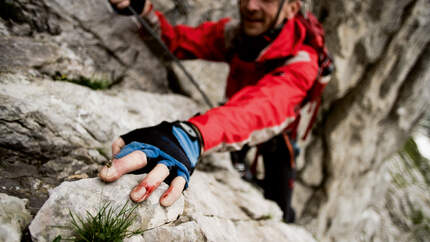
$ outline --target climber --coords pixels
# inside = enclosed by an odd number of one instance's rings
[[[266,197],[277,202],[283,211],[285,221],[290,222],[294,221],[294,213],[291,207],[291,195],[293,187],[295,153],[292,145],[296,135],[298,110],[313,87],[319,73],[320,53],[308,43],[307,29],[299,19],[302,0],[239,0],[240,20],[238,22],[228,18],[215,22],[206,22],[197,27],[190,27],[182,25],[171,26],[162,14],[153,10],[151,1],[131,0],[109,0],[116,12],[128,15],[127,8],[130,4],[156,29],[169,49],[180,59],[202,59],[227,62],[231,67],[227,82],[226,96],[229,100],[224,105],[211,109],[203,114],[195,116],[186,121],[164,122],[158,125],[134,130],[121,136],[112,143],[113,165],[103,167],[99,175],[101,179],[107,182],[115,181],[123,174],[144,169],[150,173],[130,193],[131,199],[136,202],[144,201],[163,180],[171,185],[159,200],[163,206],[170,206],[180,197],[181,193],[188,185],[190,176],[202,155],[217,151],[238,150],[246,144],[253,145],[260,144],[264,159],[266,173],[263,186]]]

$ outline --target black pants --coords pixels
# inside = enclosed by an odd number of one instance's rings
[[[264,191],[264,196],[268,199],[275,201],[284,213],[283,217],[285,222],[290,223],[294,222],[295,218],[295,213],[291,205],[294,182],[296,173],[295,168],[290,158],[296,159],[295,158],[298,154],[298,149],[288,149],[283,135],[279,135],[259,146],[260,152],[263,156],[265,172],[265,176],[263,182],[261,184]]]
[[[244,146],[242,150],[230,153],[233,164],[240,173],[244,179],[255,183],[263,188],[265,198],[276,202],[283,212],[283,220],[288,223],[293,223],[295,219],[295,214],[294,210],[291,206],[294,182],[296,174],[295,168],[292,164],[291,157],[295,158],[299,153],[299,149],[295,147],[294,142],[290,142],[290,147],[293,146],[293,149],[288,149],[283,135],[279,135],[258,146],[259,152],[263,156],[265,172],[265,176],[264,180],[257,180],[253,177],[249,167],[246,166],[246,155],[250,148],[249,146]]]

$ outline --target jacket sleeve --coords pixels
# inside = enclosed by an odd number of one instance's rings
[[[206,22],[197,27],[191,27],[183,25],[172,26],[160,12],[156,12],[158,23],[161,30],[161,38],[173,54],[180,59],[202,59],[214,61],[225,61],[226,49],[225,45],[224,32],[225,24],[231,20],[226,18],[216,22]]]
[[[216,151],[237,150],[247,143],[251,145],[261,143],[269,139],[283,131],[288,125],[294,121],[297,109],[306,96],[308,91],[312,86],[316,78],[318,70],[317,59],[317,53],[311,48],[304,45],[294,58],[288,60],[286,64],[265,75],[256,85],[247,87],[238,92],[223,106],[212,109],[202,115],[194,117],[188,120],[198,128],[202,135],[205,153]]]

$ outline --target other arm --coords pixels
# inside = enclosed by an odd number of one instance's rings
[[[318,69],[316,51],[309,47],[305,46],[299,51],[298,55],[287,61],[287,64],[276,69],[262,78],[256,85],[247,87],[238,92],[223,106],[209,110],[207,113],[190,119],[189,121],[195,125],[200,131],[202,135],[204,143],[204,152],[220,151],[227,150],[237,150],[247,143],[252,145],[264,142],[282,131],[295,119],[297,109],[307,94],[308,90],[312,87],[313,83],[316,78]]]

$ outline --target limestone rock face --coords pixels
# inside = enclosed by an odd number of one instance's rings
[[[18,0],[0,2],[0,157],[0,192],[28,199],[30,213],[35,214],[48,198],[48,192],[62,182],[96,176],[98,167],[110,158],[110,142],[117,136],[135,128],[156,124],[163,120],[187,119],[204,108],[190,99],[171,94],[163,95],[145,92],[166,93],[176,90],[168,85],[179,79],[185,87],[191,86],[177,71],[174,76],[140,39],[138,27],[131,18],[114,15],[106,0]],[[305,226],[319,241],[409,241],[413,238],[426,238],[426,220],[417,211],[427,214],[426,206],[428,198],[419,194],[417,187],[400,189],[393,187],[391,155],[400,149],[429,105],[430,81],[430,4],[428,0],[378,1],[314,0],[314,11],[325,27],[328,47],[334,57],[336,69],[324,94],[321,114],[313,133],[307,142],[301,142],[302,150],[298,165],[298,177],[293,198],[298,223]],[[258,190],[241,181],[224,155],[203,159],[192,179],[193,186],[185,192],[183,213],[175,221],[149,229],[143,236],[134,237],[132,241],[173,240],[206,240],[213,241],[242,239],[269,240],[268,235],[288,241],[313,241],[303,229],[279,223],[280,211],[273,203],[265,201]],[[214,20],[228,16],[238,17],[237,0],[154,0],[155,7],[165,13],[171,23],[197,25],[206,20]],[[222,99],[227,67],[192,61],[185,64],[214,101]],[[182,92],[201,103],[200,94],[182,87]],[[105,89],[96,91],[75,84],[77,83]]]
[[[0,137],[0,152],[5,166],[0,167],[0,190],[4,192],[29,199],[32,213],[36,212],[47,198],[47,191],[58,185],[61,181],[95,176],[100,165],[110,159],[110,147],[113,140],[120,135],[140,127],[157,124],[164,120],[172,121],[180,119],[186,119],[199,109],[196,104],[188,99],[175,95],[160,95],[128,90],[120,92],[99,92],[93,91],[88,88],[65,82],[57,82],[35,76],[9,73],[0,75],[1,84],[0,89]]]
[[[274,240],[291,242],[296,241],[301,242],[316,241],[311,234],[301,227],[278,222],[270,221],[261,222],[257,221],[233,221],[226,219],[214,217],[200,216],[196,216],[190,221],[175,226],[169,225],[160,227],[156,229],[144,233],[143,238],[135,241],[212,241],[270,241]]]
[[[4,15],[6,30],[1,32],[0,50],[7,55],[0,55],[0,69],[27,71],[33,71],[49,75],[55,78],[72,80],[95,79],[103,82],[112,87],[125,87],[157,92],[167,92],[166,72],[159,60],[153,56],[139,36],[139,28],[131,17],[119,17],[112,11],[108,2],[103,0],[89,1],[82,0],[74,1],[61,0],[49,1],[44,1],[22,0],[24,1],[3,1],[0,6],[5,11]],[[12,42],[17,44],[11,46]],[[11,56],[9,53],[16,54]]]
[[[117,181],[107,185],[98,178],[85,179],[72,182],[64,182],[61,185],[50,191],[50,197],[36,215],[29,228],[34,241],[53,241],[59,234],[64,238],[69,238],[73,235],[70,230],[57,226],[70,226],[71,220],[69,215],[69,211],[76,217],[86,218],[88,212],[93,215],[97,214],[98,210],[104,205],[108,203],[114,208],[120,208],[125,205],[126,201],[130,202],[129,207],[135,206],[129,200],[129,192],[143,179],[145,175],[127,175],[122,177]],[[168,188],[167,184],[163,183],[152,193],[150,197],[138,206],[135,211],[136,218],[130,228],[130,230],[149,230],[170,222],[175,221],[182,212],[184,207],[184,200],[182,196],[175,204],[167,208],[160,206],[159,199]]]
[[[129,176],[107,186],[95,178],[63,183],[56,187],[62,181],[78,179],[95,176],[99,167],[109,158],[111,141],[118,135],[135,128],[156,124],[162,120],[184,119],[192,115],[193,111],[199,109],[197,105],[188,99],[174,95],[157,95],[138,91],[124,90],[120,93],[109,91],[94,91],[68,82],[55,82],[33,75],[25,74],[2,73],[1,78],[0,98],[2,98],[1,119],[2,145],[11,149],[2,148],[2,157],[6,157],[7,166],[1,167],[1,189],[9,193],[28,198],[33,212],[39,211],[30,228],[33,239],[37,241],[50,241],[58,235],[69,236],[68,232],[48,226],[55,225],[63,225],[69,221],[68,209],[79,215],[88,210],[93,213],[101,206],[100,200],[111,201],[116,204],[124,204],[132,187],[137,184],[139,177]],[[243,237],[250,241],[266,240],[262,231],[270,230],[272,235],[282,238],[288,230],[292,241],[312,241],[312,236],[301,228],[287,226],[280,221],[282,213],[275,203],[265,200],[260,192],[250,185],[242,181],[231,165],[226,154],[207,157],[201,162],[191,180],[190,188],[184,193],[184,199],[176,203],[177,209],[164,211],[157,202],[162,190],[139,208],[145,216],[140,218],[137,226],[149,229],[143,236],[132,238],[138,241],[154,238],[183,238],[183,240],[209,238],[213,242],[223,238],[231,241]],[[259,237],[249,233],[249,229],[253,230]],[[46,202],[49,190],[51,196]]]
[[[240,179],[236,173],[226,171],[209,174],[197,170],[191,180],[189,188],[172,207],[164,208],[159,205],[159,199],[168,186],[163,183],[148,199],[139,205],[135,211],[137,218],[131,226],[131,230],[139,228],[144,230],[144,234],[128,238],[126,241],[232,241],[268,241],[274,239],[278,241],[315,241],[310,233],[298,226],[287,225],[280,221],[282,216],[280,209],[272,202],[265,200],[257,190]],[[84,216],[88,212],[94,215],[102,205],[108,202],[114,207],[121,207],[129,200],[128,195],[131,190],[145,175],[125,175],[115,182],[106,184],[95,178],[63,183],[54,189],[50,191],[50,197],[36,215],[29,228],[34,241],[51,241],[60,234],[64,239],[72,236],[71,231],[57,226],[65,226],[70,225],[71,219],[69,215],[69,211],[78,216]]]
[[[17,242],[21,241],[22,231],[31,221],[32,217],[26,207],[28,200],[16,198],[0,192],[0,241],[4,241]]]
[[[389,234],[415,233],[397,224],[379,223],[380,227],[374,225],[380,221],[390,221],[389,217],[382,207],[375,205],[383,200],[391,181],[387,176],[387,166],[383,165],[391,155],[400,149],[429,104],[430,82],[429,36],[430,24],[429,1],[375,1],[369,0],[360,2],[344,1],[320,1],[314,10],[321,18],[327,33],[327,44],[335,58],[336,70],[324,96],[322,119],[314,130],[314,137],[303,153],[306,158],[304,167],[301,171],[300,185],[304,187],[299,191],[307,191],[307,196],[294,196],[294,205],[302,207],[299,221],[312,231],[322,241],[338,240],[343,241],[371,240],[380,241],[400,241]],[[371,209],[378,206],[381,210]]]
[[[226,101],[225,94],[226,83],[228,72],[228,65],[224,63],[220,63],[197,60],[191,60],[189,61],[182,61],[182,63],[186,69],[191,73],[195,80],[199,85],[200,89],[207,95],[212,104],[216,106]],[[207,107],[203,96],[185,75],[176,64],[173,69],[178,78],[179,90],[194,100]]]
[[[166,15],[173,24],[186,24],[192,26],[196,26],[206,21],[214,21],[218,20],[222,18],[230,18],[239,19],[238,0],[228,0],[212,1],[190,0],[153,0],[155,7],[160,7],[161,10],[166,13]]]

